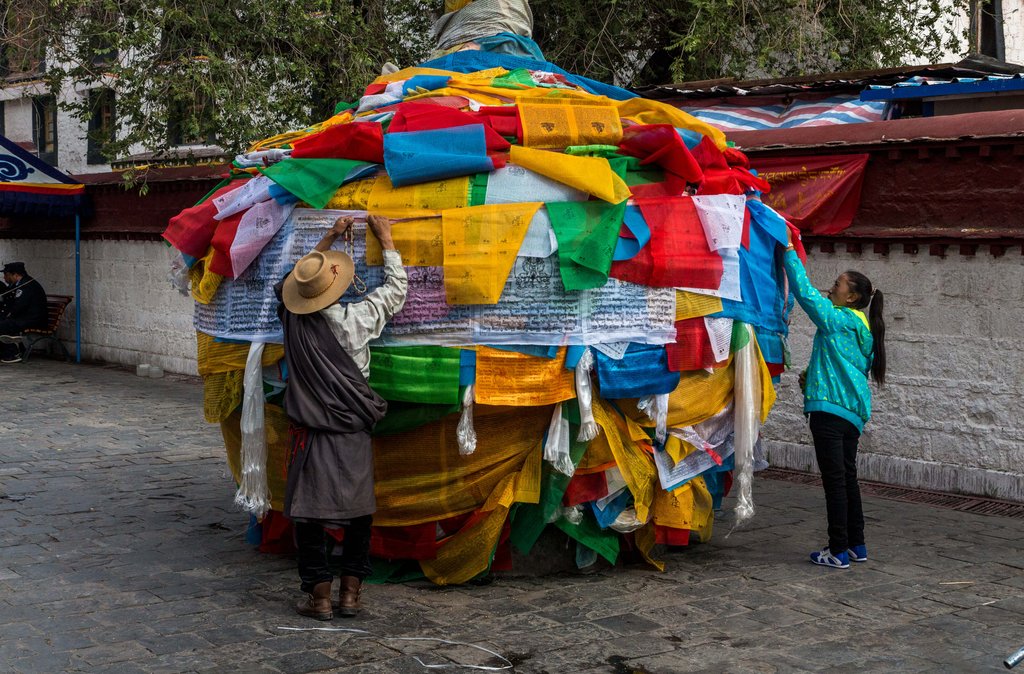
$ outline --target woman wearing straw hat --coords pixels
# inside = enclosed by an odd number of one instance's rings
[[[359,613],[361,581],[370,573],[369,551],[372,516],[375,510],[371,429],[386,413],[387,403],[369,388],[369,342],[379,337],[388,320],[404,306],[408,282],[399,252],[394,247],[389,219],[370,215],[367,222],[384,250],[385,282],[358,303],[337,304],[354,277],[354,263],[348,255],[330,248],[352,225],[352,218],[340,218],[313,251],[299,260],[278,288],[288,379],[283,406],[292,423],[293,449],[288,472],[284,512],[295,524],[299,577],[307,598],[295,607],[300,615],[329,621],[335,614],[350,617]],[[333,576],[328,567],[325,528],[344,528],[339,603],[332,608],[331,591]]]

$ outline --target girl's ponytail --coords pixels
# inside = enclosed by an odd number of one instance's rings
[[[859,272],[851,270],[844,273],[852,290],[860,295],[856,308],[860,310],[867,308],[869,328],[873,338],[873,356],[870,371],[871,378],[879,385],[883,385],[886,371],[886,356],[884,340],[885,334],[885,325],[883,317],[884,303],[883,292],[874,289],[869,279]]]
[[[884,301],[883,293],[879,290],[874,290],[871,296],[868,313],[869,325],[873,338],[873,357],[870,371],[872,379],[879,385],[883,385],[886,371],[885,332],[885,325],[883,317]]]

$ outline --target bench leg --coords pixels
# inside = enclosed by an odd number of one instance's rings
[[[22,364],[27,363],[35,345],[39,340],[35,339],[24,338],[22,342],[24,349],[24,353],[22,357]]]
[[[68,350],[61,339],[56,339],[56,341],[64,355],[66,362],[71,362],[72,360],[71,356]]]

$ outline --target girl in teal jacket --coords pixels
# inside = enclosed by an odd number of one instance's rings
[[[856,271],[847,271],[839,276],[825,297],[811,285],[798,255],[790,244],[784,256],[785,269],[795,298],[817,328],[808,367],[801,379],[804,392],[804,412],[808,417],[826,498],[829,543],[827,547],[810,555],[812,563],[837,568],[848,568],[850,558],[857,562],[867,562],[863,513],[857,476],[856,457],[859,437],[871,414],[871,393],[868,376],[880,385],[884,382],[886,364],[884,342],[883,297],[866,276]]]

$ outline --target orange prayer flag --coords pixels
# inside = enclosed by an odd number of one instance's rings
[[[477,348],[475,390],[475,402],[484,405],[503,405],[533,407],[557,403],[575,397],[574,371],[564,367],[564,347],[559,350],[555,358],[551,359],[485,347]]]
[[[518,107],[523,127],[523,144],[528,147],[561,149],[573,145],[590,145],[594,144],[617,145],[622,137],[622,128],[617,108],[610,105],[587,105],[561,100],[556,103],[541,100],[536,102],[521,102]]]

